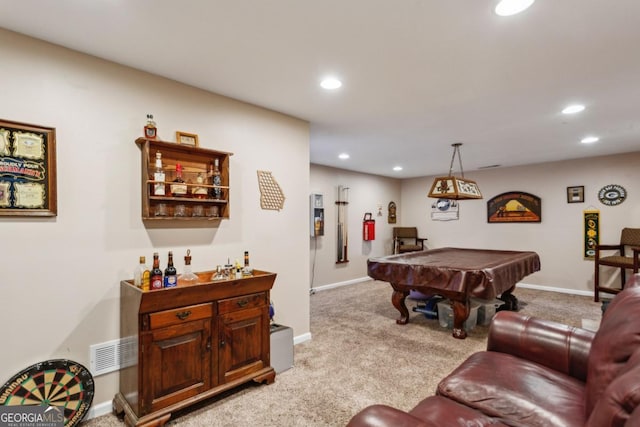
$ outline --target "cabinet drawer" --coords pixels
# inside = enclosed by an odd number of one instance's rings
[[[218,301],[218,312],[221,314],[249,308],[259,307],[267,304],[267,300],[266,293],[262,292],[243,296],[225,299]]]
[[[179,324],[190,321],[198,320],[212,317],[213,311],[212,303],[210,303],[196,305],[183,307],[176,309],[168,310],[150,314],[150,328],[153,329]]]

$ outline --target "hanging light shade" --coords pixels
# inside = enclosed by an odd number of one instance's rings
[[[460,149],[461,143],[453,143],[453,153],[448,176],[440,177],[435,178],[428,196],[432,198],[460,200],[469,199],[481,199],[483,198],[479,188],[475,181],[464,178]],[[454,160],[457,154],[460,166],[460,170],[462,177],[457,177],[452,174]]]

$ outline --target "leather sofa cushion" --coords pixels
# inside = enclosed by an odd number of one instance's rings
[[[605,311],[599,328],[593,340],[589,356],[586,389],[586,408],[588,415],[592,412],[598,402],[602,397],[608,387],[624,368],[636,349],[640,348],[640,322],[636,320],[640,318],[640,287],[631,287],[620,293],[614,298]]]
[[[575,426],[584,426],[586,421],[585,412],[585,386],[583,382],[567,375],[533,362],[503,353],[487,351],[473,354],[449,375],[440,382],[437,388],[437,394],[451,399],[478,410],[491,417],[508,420],[510,425],[521,425],[547,427],[556,426],[568,427]]]
[[[506,426],[500,420],[490,417],[482,413],[443,397],[439,396],[430,396],[422,401],[413,409],[409,413],[420,420],[427,421],[438,427],[453,426],[457,427],[466,426],[480,427],[487,426],[497,427]]]

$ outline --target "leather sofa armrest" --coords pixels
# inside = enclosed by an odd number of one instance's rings
[[[586,381],[588,355],[595,332],[573,327],[553,321],[537,318],[510,311],[500,311],[494,317],[490,326],[487,344],[487,350],[510,354],[531,361],[535,362],[583,381]]]
[[[349,422],[347,427],[438,427],[437,425],[426,422],[415,417],[408,413],[386,405],[377,404],[367,407],[354,416]]]

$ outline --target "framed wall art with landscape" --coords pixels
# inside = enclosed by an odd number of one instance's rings
[[[56,147],[55,128],[10,121],[0,119],[0,216],[57,216],[56,170]]]

